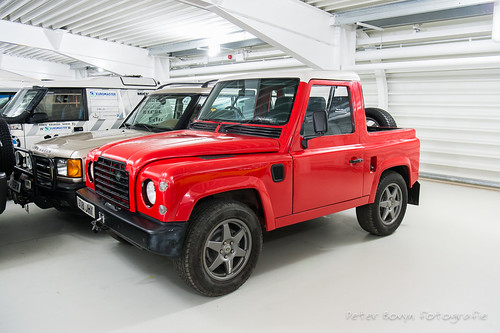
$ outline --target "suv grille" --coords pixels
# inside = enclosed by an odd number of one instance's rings
[[[99,157],[94,166],[95,190],[99,195],[117,205],[128,209],[130,208],[129,197],[129,177],[128,173],[125,169],[126,164],[124,162],[120,162],[107,158]]]
[[[53,173],[53,169],[52,165],[51,160],[47,158],[39,156],[33,156],[34,160],[34,167],[35,165],[34,171],[36,175],[37,184],[43,187],[48,188],[52,188]]]

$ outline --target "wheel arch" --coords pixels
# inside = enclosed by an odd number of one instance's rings
[[[372,190],[370,196],[369,203],[374,202],[377,190],[378,185],[384,174],[390,172],[394,172],[400,174],[403,178],[406,184],[408,192],[408,201],[411,202],[410,198],[411,198],[412,188],[412,182],[410,170],[409,163],[405,164],[401,164],[388,166],[380,169],[382,170],[374,180],[374,182],[372,185]]]
[[[227,191],[223,192],[215,193],[211,195],[203,197],[198,200],[193,208],[193,211],[198,207],[204,203],[213,199],[221,199],[232,200],[240,202],[244,204],[250,208],[256,215],[260,222],[262,226],[266,225],[265,219],[265,215],[261,197],[258,191],[254,188],[246,188],[244,189],[240,189]]]
[[[275,223],[274,212],[271,203],[270,197],[265,188],[265,185],[258,180],[251,177],[253,179],[242,179],[238,177],[238,181],[227,182],[227,178],[223,184],[240,184],[240,188],[233,188],[225,186],[218,186],[213,182],[217,180],[210,181],[210,186],[203,186],[203,184],[197,184],[196,187],[200,186],[205,189],[209,188],[213,190],[200,192],[197,188],[193,188],[185,194],[181,205],[182,209],[177,212],[177,217],[181,220],[189,220],[197,208],[203,203],[213,199],[225,199],[238,201],[248,206],[256,215],[262,227],[269,231],[275,229]],[[204,193],[201,195],[195,195],[200,193]]]

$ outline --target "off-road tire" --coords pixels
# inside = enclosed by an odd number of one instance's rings
[[[8,124],[6,123],[4,119],[0,118],[0,140],[1,144],[0,145],[0,171],[5,172],[7,176],[10,176],[14,168],[15,163],[15,159],[13,143]]]
[[[195,209],[189,221],[189,225],[181,254],[175,261],[177,270],[181,278],[189,285],[202,295],[214,297],[224,295],[235,291],[248,279],[257,263],[262,247],[262,228],[256,215],[249,207],[237,201],[220,199],[215,199],[203,203]]]
[[[378,185],[374,203],[361,206],[356,208],[356,213],[359,224],[364,230],[375,235],[384,236],[391,234],[399,227],[404,217],[408,200],[408,192],[406,182],[400,174],[392,171],[389,171],[382,174],[381,178]]]
[[[365,109],[365,113],[368,126],[379,127],[397,127],[396,122],[389,112],[379,108],[370,107]]]

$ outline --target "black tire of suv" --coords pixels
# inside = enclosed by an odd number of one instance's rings
[[[365,112],[367,124],[372,124],[368,126],[379,127],[397,127],[396,121],[394,119],[390,114],[390,113],[382,109],[373,107],[368,107],[370,108],[365,108]]]
[[[357,219],[360,226],[366,231],[379,236],[384,236],[392,234],[400,225],[405,215],[408,199],[408,192],[406,182],[400,174],[393,171],[388,171],[382,174],[378,187],[374,202],[370,204],[362,206],[356,208]]]
[[[7,176],[10,176],[14,168],[15,162],[14,148],[13,146],[12,137],[10,133],[9,127],[5,120],[0,118],[0,143],[1,141],[0,150],[0,171],[5,172]]]
[[[219,199],[215,199],[200,204],[193,213],[189,221],[189,225],[181,254],[175,261],[177,270],[181,278],[198,292],[203,295],[212,297],[225,295],[236,290],[248,279],[256,265],[262,249],[262,228],[256,215],[248,206],[236,201]],[[228,272],[227,262],[231,262],[232,271]]]

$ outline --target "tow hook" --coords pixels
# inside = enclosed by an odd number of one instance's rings
[[[99,214],[99,217],[91,222],[92,226],[92,230],[94,233],[98,233],[100,231],[108,229],[108,228],[104,223],[104,216],[101,214]]]

